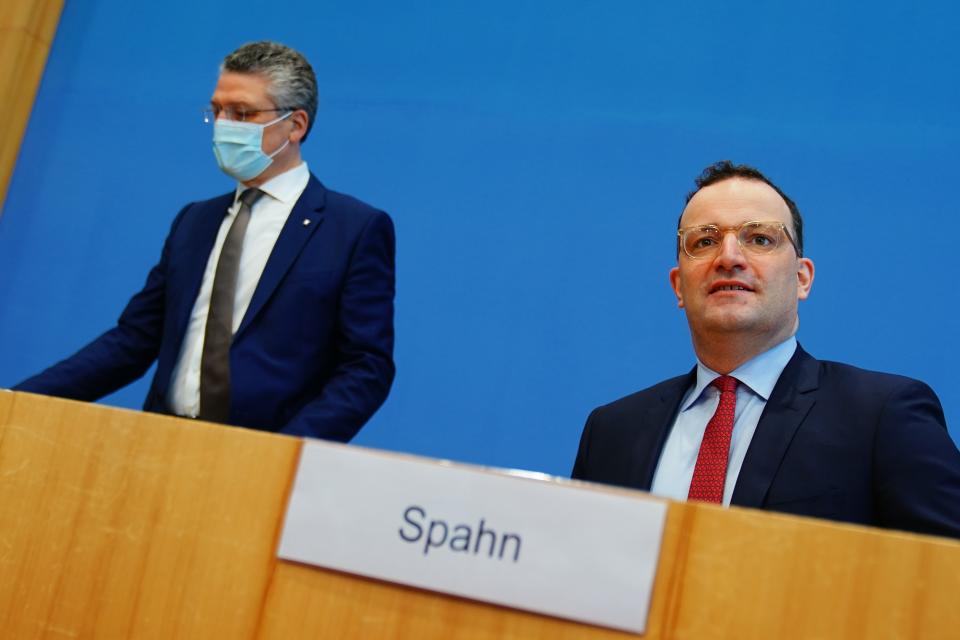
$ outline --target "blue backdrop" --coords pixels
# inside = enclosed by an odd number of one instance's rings
[[[323,182],[390,211],[398,229],[397,378],[389,400],[356,440],[360,444],[485,464],[568,474],[584,419],[592,407],[687,370],[694,363],[685,322],[668,285],[676,219],[694,177],[707,163],[725,158],[757,165],[797,201],[807,220],[807,251],[818,267],[811,299],[801,305],[800,341],[813,355],[925,379],[941,396],[955,439],[960,428],[960,396],[951,367],[957,356],[956,202],[960,55],[953,28],[960,13],[953,3],[844,5],[776,3],[760,8],[709,3],[587,2],[380,2],[148,4],[91,0],[67,2],[0,221],[0,385],[10,385],[71,352],[110,326],[157,258],[170,221],[183,203],[228,191],[232,184],[217,170],[199,111],[208,101],[222,56],[246,40],[275,39],[300,49],[312,61],[321,84],[321,108],[304,156]],[[144,380],[105,400],[110,404],[138,408],[147,390]]]

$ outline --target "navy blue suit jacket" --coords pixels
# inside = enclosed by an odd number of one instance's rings
[[[799,347],[779,378],[763,411],[734,488],[731,504],[842,521],[960,538],[960,454],[947,432],[940,400],[926,384],[904,377],[867,371],[839,363],[816,360]],[[694,382],[695,370],[594,410],[585,425],[573,472],[575,478],[645,490],[650,490],[658,461],[685,392]]]
[[[341,193],[329,191],[313,176],[294,207],[277,240],[231,346],[231,424],[296,435],[348,441],[384,401],[393,379],[394,229],[388,215]],[[234,193],[187,205],[176,215],[158,263],[150,272],[144,287],[129,301],[116,326],[67,359],[15,387],[19,390],[93,401],[137,379],[156,361],[157,370],[144,405],[145,411],[168,412],[167,399],[172,376],[210,252]]]

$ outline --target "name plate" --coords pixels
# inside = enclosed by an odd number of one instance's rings
[[[459,596],[637,633],[645,630],[667,505],[657,499],[593,490],[543,475],[495,471],[317,441],[305,441],[279,548],[281,558]]]

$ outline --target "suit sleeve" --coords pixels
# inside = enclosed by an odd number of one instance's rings
[[[148,369],[158,355],[163,326],[169,235],[158,262],[150,271],[143,288],[133,296],[119,317],[116,325],[71,356],[15,386],[15,390],[87,401],[94,401],[140,378]],[[182,210],[173,223],[172,234],[182,215]]]
[[[333,372],[317,397],[305,405],[280,432],[285,434],[343,441],[349,441],[386,399],[395,374],[393,356],[394,333],[395,255],[395,236],[392,222],[387,214],[377,211],[362,229],[351,255],[339,303],[334,349],[337,363]]]
[[[960,538],[960,453],[947,431],[943,410],[935,393],[924,383],[904,378],[904,383],[893,390],[886,400],[877,429],[874,450],[874,482],[880,526]]]
[[[589,480],[588,465],[592,426],[597,409],[595,409],[589,416],[587,420],[582,433],[576,458],[571,475],[572,479]]]

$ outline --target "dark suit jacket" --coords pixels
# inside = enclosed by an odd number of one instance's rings
[[[393,378],[394,229],[388,215],[350,197],[327,190],[313,175],[282,229],[231,347],[231,424],[290,434],[348,441],[384,401]],[[158,263],[150,272],[144,288],[129,301],[116,326],[67,359],[15,387],[20,390],[85,400],[97,399],[141,377],[156,359],[157,369],[143,409],[166,413],[169,386],[208,258],[224,216],[234,197],[232,193],[188,205],[176,215]]]
[[[904,377],[867,371],[839,363],[815,360],[799,347],[773,389],[750,444],[732,496],[732,504],[829,519],[960,538],[960,454],[948,434],[940,402],[927,384]],[[684,393],[694,382],[695,372],[674,378],[594,410],[585,425],[573,473],[576,478],[649,491],[657,464]]]

